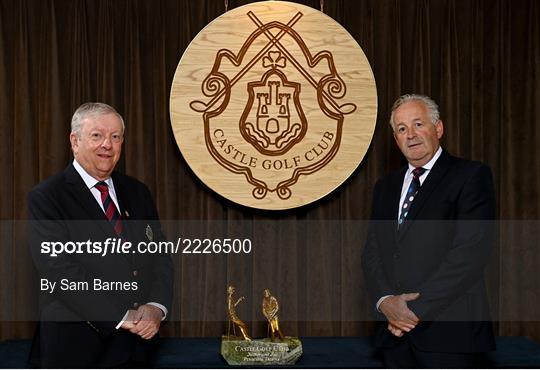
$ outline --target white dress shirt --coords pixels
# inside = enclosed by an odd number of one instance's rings
[[[96,200],[96,201],[104,212],[105,212],[101,198],[101,194],[99,190],[94,186],[100,182],[94,178],[74,159],[73,165]],[[120,214],[121,212],[117,198],[115,190],[113,181],[111,177],[103,181],[108,185],[109,190],[109,194],[115,205]]]
[[[405,174],[402,187],[400,200],[397,212],[397,219],[399,220],[404,201],[408,190],[413,178],[413,171],[416,167],[412,166],[409,162],[408,169]],[[433,166],[440,156],[442,152],[442,147],[441,149],[440,145],[438,149],[432,158],[429,162],[422,166],[425,170],[423,174],[419,177],[420,185],[422,185],[429,174]]]

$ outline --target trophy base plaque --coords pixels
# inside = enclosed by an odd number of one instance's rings
[[[294,365],[303,352],[301,342],[298,338],[292,337],[286,337],[272,341],[268,338],[262,339],[255,339],[251,341],[247,341],[239,337],[222,335],[221,354],[229,365],[237,366],[272,365]]]

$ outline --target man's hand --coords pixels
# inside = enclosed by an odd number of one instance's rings
[[[407,303],[409,301],[415,300],[421,295],[418,293],[408,293],[399,295],[387,297],[380,304],[379,309],[386,317],[389,323],[388,329],[396,336],[402,336],[404,332],[408,332],[415,328],[419,321],[418,317],[408,308]]]
[[[146,304],[139,307],[137,311],[137,322],[133,327],[129,329],[131,333],[136,334],[140,336],[144,339],[151,339],[158,331],[160,327],[160,324],[164,314],[161,309],[152,305]]]
[[[387,327],[390,332],[397,337],[402,337],[404,334],[404,332],[391,324],[392,323],[388,323],[388,327]]]
[[[121,327],[123,329],[129,330],[135,327],[137,323],[141,316],[138,311],[134,310],[128,310],[128,315],[122,324]]]

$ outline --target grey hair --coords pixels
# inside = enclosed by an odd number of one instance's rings
[[[80,138],[83,124],[83,122],[86,118],[106,115],[109,114],[115,114],[120,120],[122,124],[122,131],[125,132],[125,126],[124,121],[122,117],[114,108],[109,105],[104,103],[94,102],[88,102],[82,104],[74,113],[72,117],[71,124],[71,132],[75,134]]]
[[[432,123],[435,124],[440,118],[439,108],[435,101],[429,97],[424,95],[416,94],[406,94],[399,97],[394,103],[391,110],[390,125],[394,130],[394,116],[395,110],[405,103],[413,101],[418,101],[423,102],[428,110],[429,115]]]

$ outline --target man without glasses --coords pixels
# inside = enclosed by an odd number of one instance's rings
[[[495,200],[492,176],[489,167],[483,164],[454,157],[441,148],[440,141],[445,130],[436,103],[429,97],[413,94],[401,96],[393,105],[390,121],[395,141],[408,162],[408,166],[379,180],[374,189],[371,223],[362,258],[363,269],[369,291],[376,304],[376,313],[383,322],[376,334],[376,345],[382,349],[386,366],[396,368],[463,368],[479,366],[480,353],[494,350],[494,340],[489,316],[483,272],[489,256],[492,239],[492,222],[495,210]]]

